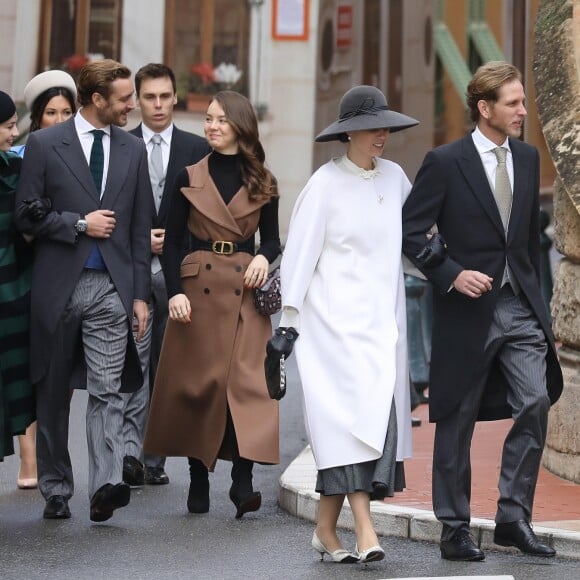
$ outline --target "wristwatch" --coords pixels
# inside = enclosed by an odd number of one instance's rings
[[[85,217],[80,217],[74,225],[74,228],[77,234],[86,232],[87,230],[88,225],[86,219],[83,218]]]

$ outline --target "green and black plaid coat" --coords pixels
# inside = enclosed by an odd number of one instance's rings
[[[29,380],[29,315],[31,251],[13,225],[14,196],[22,159],[10,153],[0,152],[0,462],[4,457],[14,453],[13,436],[24,433],[28,425],[35,419],[35,405],[32,387]]]

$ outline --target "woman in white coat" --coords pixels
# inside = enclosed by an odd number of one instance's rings
[[[399,165],[381,158],[389,133],[417,125],[416,120],[388,109],[384,94],[374,86],[359,86],[349,90],[340,100],[339,119],[317,135],[316,142],[338,140],[347,143],[346,155],[329,161],[315,172],[300,195],[294,208],[281,268],[283,310],[280,327],[296,329],[296,356],[303,389],[306,428],[318,471],[316,491],[321,494],[317,524],[311,546],[322,555],[329,554],[333,561],[346,563],[378,561],[385,557],[371,522],[370,499],[382,499],[404,488],[403,460],[411,456],[411,426],[407,360],[405,295],[401,254],[401,208],[412,186]],[[356,546],[353,553],[343,549],[335,528],[346,495],[355,519]]]

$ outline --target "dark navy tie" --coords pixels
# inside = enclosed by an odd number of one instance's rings
[[[91,150],[89,164],[91,174],[93,178],[99,199],[100,200],[104,167],[104,152],[102,140],[105,131],[96,129],[91,131],[94,138]],[[103,259],[97,242],[95,241],[85,264],[85,268],[100,270],[106,270],[106,266]]]
[[[94,138],[91,150],[89,163],[90,169],[99,197],[101,196],[102,182],[104,167],[104,152],[102,140],[105,133],[103,130],[96,129],[91,131]]]

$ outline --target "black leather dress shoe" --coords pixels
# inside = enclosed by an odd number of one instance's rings
[[[553,557],[557,554],[554,549],[541,543],[536,536],[528,522],[523,520],[513,522],[496,524],[494,535],[494,543],[501,546],[508,547],[515,547],[525,554],[543,557]]]
[[[146,465],[144,480],[146,484],[151,485],[164,485],[169,483],[169,478],[165,471],[163,467],[147,467]]]
[[[113,514],[114,510],[128,505],[130,498],[130,487],[125,483],[120,483],[115,485],[111,484],[105,484],[92,496],[90,507],[90,520],[97,522],[102,522],[111,518]]]
[[[47,499],[43,515],[43,519],[66,519],[71,517],[71,513],[68,505],[68,501],[63,495],[53,495]]]
[[[485,559],[485,553],[476,546],[468,532],[464,530],[460,530],[449,540],[441,541],[440,545],[441,557],[444,559],[458,561],[481,561]]]
[[[144,468],[142,463],[138,459],[133,456],[125,456],[123,460],[123,481],[130,486],[134,487],[143,486],[144,484]]]

